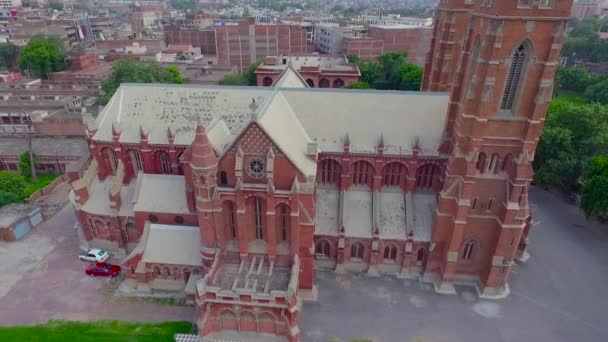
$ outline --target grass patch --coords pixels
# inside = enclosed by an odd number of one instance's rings
[[[45,324],[32,326],[17,326],[0,328],[0,341],[7,342],[19,341],[38,342],[61,342],[65,341],[94,342],[147,342],[172,341],[175,333],[190,333],[193,325],[188,322],[142,323],[137,323],[113,321],[80,322],[56,320],[52,320]]]
[[[45,187],[49,184],[56,179],[62,175],[59,174],[41,174],[37,176],[37,180],[34,184],[31,179],[31,176],[24,177],[28,185],[27,186],[25,191],[26,193],[26,198],[30,196],[35,192]]]

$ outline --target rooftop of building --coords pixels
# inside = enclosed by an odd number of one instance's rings
[[[32,140],[32,148],[35,154],[39,156],[68,156],[81,157],[89,155],[89,151],[87,141],[82,137],[44,136],[34,136]],[[18,156],[27,150],[28,142],[25,137],[15,136],[3,136],[0,139],[0,153],[5,156],[9,155]]]
[[[186,198],[186,193],[184,176],[178,175],[150,174],[140,173],[139,172],[135,188],[133,211],[160,213],[185,214],[189,213]]]
[[[236,264],[227,263],[221,264],[215,276],[210,285],[216,286],[225,291],[246,290],[258,293],[270,294],[270,292],[275,290],[284,291],[288,288],[291,272],[291,268],[287,267],[277,267],[269,262],[266,258],[260,257],[253,257],[252,259]]]
[[[142,258],[142,262],[151,263],[197,266],[202,266],[200,254],[200,228],[197,226],[185,226],[157,224],[149,223],[148,232],[145,243],[145,247]]]
[[[344,226],[346,236],[361,238],[372,238],[373,234],[372,227],[378,227],[380,239],[405,240],[412,234],[413,239],[417,241],[430,241],[432,228],[432,219],[437,205],[435,194],[422,192],[412,193],[405,193],[398,188],[386,187],[379,192],[371,192],[367,187],[355,187],[343,192],[343,213],[339,213],[341,192],[336,188],[322,187],[317,187],[316,194],[317,200],[315,234],[320,235],[338,236],[340,227]],[[379,211],[374,213],[374,209]]]
[[[193,140],[196,123],[200,118],[215,149],[221,154],[253,119],[266,131],[280,148],[295,149],[284,153],[299,160],[307,157],[307,145],[316,144],[320,152],[342,152],[347,134],[349,138],[351,153],[376,153],[380,137],[384,139],[384,153],[388,155],[411,155],[414,142],[418,141],[421,155],[437,156],[443,132],[449,98],[447,94],[440,93],[366,90],[265,87],[237,87],[149,84],[123,84],[99,116],[91,128],[96,130],[93,141],[112,142],[112,126],[120,133],[120,141],[124,143],[140,143],[140,129],[146,133],[150,144],[168,144],[168,128],[179,145],[190,145]],[[327,120],[329,114],[333,120]]]
[[[345,56],[307,55],[302,56],[271,56],[267,57],[257,70],[285,70],[289,64],[296,70],[300,71],[304,68],[308,67],[313,68],[318,68],[323,71],[348,72],[358,73],[358,69],[356,65],[352,63],[349,63]]]

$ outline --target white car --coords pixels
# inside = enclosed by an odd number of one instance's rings
[[[80,253],[79,258],[80,260],[92,262],[104,262],[110,257],[109,253],[103,250],[97,249],[92,249],[88,251]]]

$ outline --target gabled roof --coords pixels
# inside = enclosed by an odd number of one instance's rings
[[[273,86],[277,87],[296,88],[308,88],[309,86],[299,73],[290,65],[286,68],[285,68]]]
[[[278,87],[228,87],[185,85],[139,84],[123,84],[95,121],[93,141],[112,142],[112,125],[120,134],[120,141],[124,143],[140,143],[140,126],[148,136],[149,143],[153,145],[168,145],[168,127],[172,133],[177,145],[190,145],[194,141],[196,122],[200,119],[207,131],[208,138],[218,155],[222,155],[254,117],[258,118],[259,124],[300,170],[305,174],[311,171],[311,162],[306,155],[309,145],[312,150],[316,144],[320,152],[343,153],[344,136],[349,136],[351,153],[375,153],[381,135],[384,141],[384,153],[390,155],[411,155],[414,142],[419,141],[422,156],[437,156],[443,133],[450,96],[444,93],[336,89],[290,88],[285,86],[295,76],[290,72]]]

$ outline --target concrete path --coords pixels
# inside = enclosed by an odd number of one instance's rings
[[[473,290],[459,287],[459,296],[441,296],[432,292],[429,286],[415,282],[398,280],[392,277],[371,278],[364,276],[317,273],[317,285],[319,289],[319,302],[304,304],[300,322],[304,342],[327,341],[334,336],[346,341],[357,338],[372,338],[374,342],[555,342],[608,342],[608,326],[606,322],[608,271],[608,227],[601,228],[587,223],[578,208],[564,202],[554,195],[537,189],[531,190],[535,224],[531,236],[531,258],[526,265],[516,267],[510,284],[512,292],[508,298],[498,301],[478,300]]]

